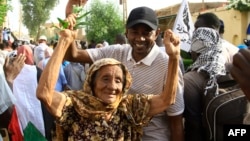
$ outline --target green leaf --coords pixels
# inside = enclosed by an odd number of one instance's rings
[[[80,20],[85,17],[92,12],[89,12],[91,11],[87,12],[77,17],[76,20]]]
[[[59,30],[63,30],[61,28],[57,26],[53,23],[52,24],[51,28],[55,28]]]
[[[77,14],[81,12],[83,9],[83,8],[84,7],[80,6],[73,5],[73,13]]]
[[[62,25],[63,29],[64,29],[68,28],[69,24],[68,22],[63,20],[59,18],[57,18],[60,24]]]
[[[76,25],[72,28],[74,29],[78,29],[82,27],[83,25],[87,25],[89,23],[85,22],[81,22],[81,20],[89,14],[91,13],[89,12],[88,12],[81,14],[82,13],[80,12],[84,11],[82,6],[79,6],[73,5],[73,13],[75,14],[80,14],[80,15],[77,16],[76,19]],[[59,18],[57,18],[59,22],[62,27],[61,29],[59,28],[60,30],[65,29],[67,29],[69,25],[69,24],[68,22],[63,20]],[[59,27],[53,26],[54,27],[58,28]]]
[[[81,22],[77,24],[74,26],[74,29],[78,29],[83,27],[83,25],[89,25],[89,23],[87,22]]]

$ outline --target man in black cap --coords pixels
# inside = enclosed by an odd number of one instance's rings
[[[66,59],[70,61],[89,63],[91,63],[102,58],[114,58],[118,60],[124,64],[128,69],[131,74],[133,79],[133,83],[128,93],[148,93],[157,94],[163,91],[165,80],[166,82],[167,77],[164,71],[168,69],[168,56],[165,52],[161,51],[159,47],[155,43],[156,38],[160,34],[160,30],[158,27],[158,20],[155,12],[151,8],[145,7],[139,7],[132,10],[127,20],[126,26],[126,30],[125,34],[128,40],[128,44],[122,44],[124,45],[117,44],[103,48],[94,49],[78,50],[73,49],[75,56],[67,56]],[[172,140],[177,141],[183,140],[183,129],[182,114],[184,110],[183,93],[183,80],[181,71],[179,69],[179,80],[178,87],[175,104],[170,106],[165,112],[158,115],[153,118],[148,126],[144,128],[144,134],[142,140],[145,141],[168,141]],[[71,14],[67,18],[71,25],[74,24],[75,15]]]

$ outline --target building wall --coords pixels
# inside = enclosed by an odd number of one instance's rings
[[[224,21],[225,28],[224,39],[228,40],[228,41],[237,46],[238,45],[243,43],[243,39],[246,39],[247,37],[246,32],[250,17],[248,17],[249,13],[248,15],[249,12],[240,12],[237,10],[232,10],[234,9],[228,10],[223,7],[219,7],[221,8],[210,9],[203,12],[195,13],[192,14],[192,18],[195,23],[197,16],[200,14],[198,13],[203,13],[212,12],[216,14],[220,19]]]
[[[193,22],[195,22],[197,18],[197,16],[201,13],[211,12],[215,13],[218,17],[224,21],[225,29],[224,38],[236,46],[243,43],[243,39],[250,39],[250,35],[247,36],[246,33],[247,28],[250,23],[250,11],[248,12],[241,12],[233,9],[227,10],[226,8],[226,4],[224,3],[205,3],[205,9],[207,10],[202,10],[201,5],[203,3],[189,3],[189,7],[191,12]],[[159,21],[159,26],[161,30],[161,31],[165,31],[165,29],[172,29],[174,22],[180,6],[180,4],[178,4],[172,6],[157,10],[156,11]]]

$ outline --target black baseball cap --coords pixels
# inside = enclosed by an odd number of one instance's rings
[[[150,8],[146,7],[138,7],[136,8],[131,11],[127,20],[126,26],[127,28],[131,28],[133,26],[137,24],[142,23],[147,25],[153,29],[156,30],[158,26],[158,21],[157,16],[155,12],[155,11]]]

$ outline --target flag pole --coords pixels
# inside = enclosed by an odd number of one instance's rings
[[[202,0],[202,11],[206,9],[205,8],[204,0]]]
[[[123,22],[125,25],[127,18],[127,0],[120,0],[119,4],[120,2],[120,5],[124,6],[123,7]]]

